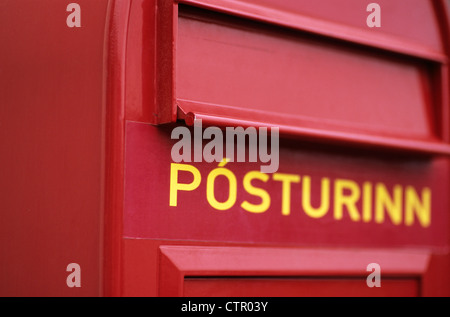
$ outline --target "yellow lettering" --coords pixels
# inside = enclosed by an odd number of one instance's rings
[[[385,219],[385,210],[387,211],[393,224],[400,225],[402,221],[402,187],[399,185],[395,185],[393,190],[394,194],[393,200],[391,197],[386,188],[382,183],[377,183],[375,191],[375,221],[378,223],[383,223]]]
[[[357,183],[349,180],[341,180],[339,179],[335,181],[334,192],[334,218],[337,220],[341,220],[343,217],[343,207],[346,206],[352,221],[360,221],[360,215],[358,210],[356,204],[360,197],[360,189]],[[344,196],[344,190],[350,191],[350,194]]]
[[[170,184],[170,206],[177,206],[177,193],[179,190],[184,191],[192,191],[196,189],[200,185],[201,179],[201,175],[198,169],[193,166],[185,164],[181,164],[171,163]],[[193,181],[189,184],[182,184],[178,183],[178,171],[183,171],[190,172],[193,176]]]
[[[302,187],[302,205],[303,209],[307,215],[313,218],[320,218],[324,216],[328,212],[330,205],[330,181],[327,177],[322,179],[321,197],[321,202],[320,207],[316,208],[311,206],[311,178],[308,176],[303,176]]]
[[[298,175],[288,174],[274,173],[273,176],[273,180],[282,182],[282,215],[286,216],[290,215],[291,195],[291,183],[299,183],[300,181],[300,176]]]
[[[420,223],[424,227],[429,227],[431,223],[431,191],[429,188],[425,188],[422,190],[421,201],[418,196],[418,195],[413,187],[407,186],[405,192],[405,225],[409,226],[413,225],[414,221],[414,215],[415,213]]]
[[[212,207],[218,210],[227,210],[233,207],[236,201],[237,195],[237,181],[235,176],[229,169],[223,168],[229,160],[225,158],[220,164],[219,162],[219,167],[211,171],[208,176],[207,181],[207,200]],[[214,189],[215,181],[216,177],[221,175],[224,176],[228,179],[229,186],[228,199],[224,202],[220,202],[216,200],[215,195]]]
[[[249,212],[256,213],[263,213],[269,209],[270,205],[271,199],[269,194],[263,189],[255,187],[250,183],[254,179],[258,179],[266,183],[269,179],[269,176],[267,174],[256,171],[251,171],[244,176],[243,183],[244,188],[248,193],[261,198],[261,203],[258,205],[252,204],[245,200],[241,205],[243,209]]]
[[[363,207],[362,205],[363,211],[363,221],[366,222],[370,222],[372,219],[372,184],[369,182],[365,182],[363,185]]]

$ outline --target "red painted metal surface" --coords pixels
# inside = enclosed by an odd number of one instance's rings
[[[0,8],[0,38],[1,42],[0,59],[0,215],[0,296],[98,296],[103,294],[102,231],[103,226],[101,202],[103,187],[102,125],[103,111],[103,48],[107,1],[96,1],[84,0],[77,1],[83,9],[81,29],[69,29],[66,24],[66,1],[1,1]],[[66,266],[73,262],[81,264],[82,288],[68,288]]]
[[[383,27],[370,29],[365,25],[367,4],[359,0],[282,1],[270,0],[132,0],[73,1],[81,6],[82,28],[68,28],[65,23],[67,2],[57,0],[4,0],[0,5],[0,141],[2,148],[0,159],[0,237],[0,296],[123,296],[202,295],[225,289],[221,294],[266,295],[253,290],[273,290],[286,296],[305,295],[304,287],[297,283],[306,273],[297,267],[317,266],[313,259],[334,257],[340,268],[324,266],[309,282],[307,295],[331,295],[340,290],[364,292],[364,264],[378,254],[387,269],[385,295],[400,295],[446,296],[450,295],[449,172],[450,111],[449,106],[449,1],[405,1],[381,0]],[[235,208],[227,214],[215,214],[206,203],[202,186],[190,196],[180,192],[180,206],[172,210],[168,205],[171,129],[195,117],[210,126],[280,126],[282,134],[281,171],[317,177],[352,178],[360,187],[364,181],[381,182],[391,188],[395,185],[432,188],[432,215],[430,227],[401,225],[354,222],[347,215],[337,222],[331,217],[314,221],[297,212],[288,220],[272,209],[263,215],[248,215]],[[298,81],[310,85],[320,93],[315,97],[307,90],[299,96],[286,85],[276,85],[267,98],[272,78],[281,67],[279,56],[311,52],[321,60],[321,68],[309,68],[311,81]],[[338,69],[328,82],[328,93],[335,95],[344,90],[348,93],[328,99],[340,101],[340,108],[327,108],[327,95],[321,96],[320,74],[337,63],[346,64],[353,81],[337,80]],[[217,67],[234,56],[239,67],[253,61],[273,66],[270,76]],[[81,288],[68,288],[66,266],[73,261],[81,266]],[[277,46],[283,54],[255,58],[255,50],[236,46],[261,43],[263,47]],[[299,79],[294,74],[312,65],[302,64],[302,58],[291,58],[285,74],[290,81]],[[374,87],[370,102],[359,108],[363,87]],[[273,183],[268,186],[274,204],[282,201]],[[264,94],[252,94],[238,86],[245,84],[254,89],[264,87]],[[257,165],[241,165],[234,170],[239,176]],[[203,174],[218,165],[196,164]],[[356,80],[366,71],[373,75],[367,82]],[[208,55],[198,55],[209,50],[216,52],[217,63]],[[312,202],[320,202],[320,191],[313,190]],[[238,275],[244,280],[224,279],[224,274]],[[237,85],[231,94],[219,85]],[[212,250],[213,256],[201,256],[203,250]],[[290,259],[302,262],[292,270]],[[289,279],[275,280],[269,278],[289,275]],[[218,85],[214,91],[205,84]],[[249,39],[240,44],[241,35]],[[257,263],[266,266],[259,272]],[[371,112],[378,106],[382,113]],[[354,270],[348,276],[345,267]]]
[[[105,187],[102,198],[102,203],[104,218],[103,238],[104,255],[103,259],[104,273],[103,277],[104,295],[109,296],[120,296],[121,292],[122,236],[122,214],[124,179],[124,160],[123,153],[125,145],[124,137],[126,87],[125,81],[126,77],[127,26],[129,22],[130,6],[129,1],[109,1],[107,16],[109,23],[106,28],[104,47],[104,93],[105,103],[103,123],[104,134],[103,153],[103,173]]]

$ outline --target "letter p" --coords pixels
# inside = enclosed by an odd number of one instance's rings
[[[191,165],[183,164],[179,164],[173,163],[171,164],[170,185],[170,206],[177,206],[177,195],[178,191],[192,191],[196,189],[200,185],[201,179],[201,175],[198,169]],[[178,171],[184,171],[192,173],[193,178],[192,182],[187,184],[178,183]]]

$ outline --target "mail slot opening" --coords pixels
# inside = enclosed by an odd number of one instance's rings
[[[317,138],[329,138],[339,133],[350,133],[378,138],[395,138],[401,142],[417,141],[443,145],[442,103],[440,90],[441,82],[441,62],[397,53],[326,37],[186,6],[180,4],[176,44],[176,100],[183,113],[196,113],[198,118],[221,117],[226,124],[241,120],[250,125],[258,122],[283,127],[304,129],[300,134],[309,135],[313,129]],[[403,146],[406,147],[426,147],[423,143]],[[387,144],[391,141],[384,139],[373,143]]]

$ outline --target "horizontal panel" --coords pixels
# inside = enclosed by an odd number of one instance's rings
[[[341,1],[325,0],[313,2],[306,0],[290,0],[286,1],[264,0],[179,0],[179,2],[260,21],[338,38],[367,45],[439,61],[446,61],[444,46],[445,34],[440,28],[445,24],[444,15],[438,15],[445,5],[443,0],[410,0],[406,8],[404,0],[382,0],[375,2],[380,5],[381,15],[381,28],[368,28],[366,20],[370,12],[366,12],[369,3],[365,3],[358,0],[345,0]]]
[[[435,65],[418,59],[412,59],[365,49],[302,34],[284,31],[218,15],[209,16],[181,8],[178,23],[176,96],[180,99],[228,106],[284,115],[298,117],[320,122],[321,126],[328,126],[334,129],[392,136],[403,136],[425,140],[434,140],[438,135],[431,88]]]
[[[375,287],[371,288],[367,286],[365,278],[344,279],[342,278],[318,278],[288,278],[284,279],[270,278],[186,278],[184,282],[184,296],[189,297],[319,297],[321,296],[330,297],[406,297],[419,296],[419,280],[412,278],[409,279],[403,278],[396,279],[392,278],[383,278],[381,281],[381,287]],[[226,307],[222,307],[223,310],[235,310],[234,304],[230,304]],[[247,309],[256,305],[251,304]]]
[[[170,138],[175,126],[156,127],[151,125],[128,122],[126,129],[126,148],[124,220],[124,236],[129,237],[163,239],[183,239],[209,241],[250,242],[294,244],[387,246],[402,245],[442,246],[446,238],[448,219],[448,180],[441,175],[448,175],[448,166],[445,160],[411,156],[372,155],[359,150],[348,152],[337,149],[299,146],[297,141],[280,140],[279,157],[272,156],[270,162],[228,162],[225,167],[231,174],[211,178],[212,173],[225,170],[218,169],[218,162],[191,162],[193,156],[179,166],[172,160],[172,149],[179,141]],[[275,173],[266,175],[265,181],[251,178],[252,184],[268,197],[263,205],[261,195],[243,182],[250,172],[257,172],[273,163],[278,169]],[[192,149],[197,146],[198,132],[179,127],[191,136]],[[194,170],[198,184],[188,190],[179,184],[191,184],[194,176]],[[231,158],[230,154],[222,143],[224,151],[220,156]],[[249,203],[260,208],[257,212],[249,207]],[[242,148],[234,148],[234,154],[242,153]],[[289,174],[292,180],[284,180],[283,174]],[[216,203],[229,201],[226,207]],[[235,177],[236,182],[231,183],[228,177]],[[206,139],[200,146],[205,146],[209,144]],[[194,220],[195,226],[186,226]],[[182,139],[189,142],[188,135]]]
[[[180,274],[187,277],[238,276],[332,276],[367,276],[367,264],[372,263],[378,263],[383,269],[383,273],[387,276],[419,276],[425,273],[429,265],[430,255],[425,251],[420,251],[386,249],[313,249],[241,247],[173,246],[164,245],[159,247],[163,255],[176,267]]]

